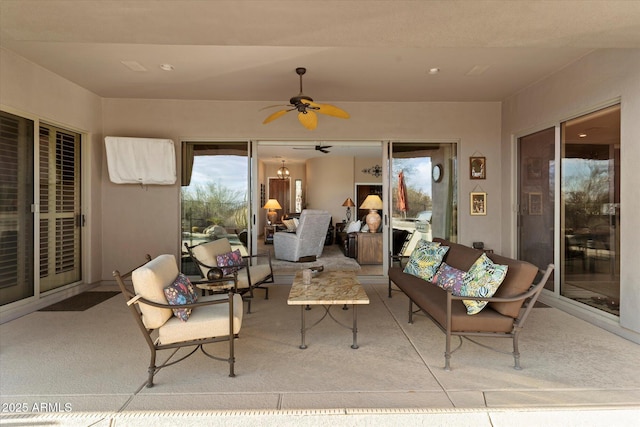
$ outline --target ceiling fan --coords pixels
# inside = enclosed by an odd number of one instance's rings
[[[347,112],[339,108],[329,104],[322,104],[314,102],[312,98],[303,94],[302,85],[302,77],[306,72],[306,68],[300,67],[295,69],[300,79],[300,93],[289,100],[290,103],[287,109],[280,110],[268,116],[262,123],[267,124],[291,111],[298,111],[298,119],[305,128],[312,130],[317,127],[317,113],[315,112],[335,117],[347,119],[350,117]],[[264,108],[271,108],[276,106],[270,106]]]
[[[317,145],[314,147],[310,146],[306,147],[293,147],[293,149],[307,150],[314,149],[317,151],[319,151],[326,154],[331,152],[327,150],[333,146],[321,145]]]

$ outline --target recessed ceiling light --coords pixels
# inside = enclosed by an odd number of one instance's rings
[[[433,75],[438,74],[440,71],[440,69],[436,67],[432,68],[431,67],[428,71],[428,74]]]
[[[174,66],[170,64],[166,63],[164,64],[160,64],[160,69],[162,69],[164,71],[170,71],[174,70]]]
[[[578,138],[583,138],[587,137],[587,134],[585,133],[581,133],[577,135],[580,137]]]

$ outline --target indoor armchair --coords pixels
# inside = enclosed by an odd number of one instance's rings
[[[314,259],[321,256],[323,250],[328,228],[331,221],[331,216],[327,211],[317,210],[303,210],[300,216],[299,223],[295,232],[276,232],[273,239],[275,256],[278,259],[295,262],[299,261],[301,258]]]

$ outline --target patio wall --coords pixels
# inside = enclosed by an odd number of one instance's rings
[[[353,117],[349,120],[323,120],[315,132],[284,122],[263,126],[260,109],[270,102],[235,102],[127,99],[104,99],[4,49],[0,49],[0,105],[8,111],[76,130],[88,134],[88,143],[83,145],[83,166],[86,225],[84,258],[86,282],[110,281],[113,268],[127,269],[137,263],[145,252],[177,254],[179,249],[179,184],[168,186],[115,185],[108,180],[103,137],[109,135],[171,138],[176,142],[192,138],[247,140],[289,139],[318,140],[459,140],[459,231],[461,243],[468,244],[479,239],[498,252],[508,254],[515,251],[512,178],[514,146],[511,135],[549,126],[618,97],[622,98],[622,226],[625,230],[622,241],[621,312],[620,325],[638,337],[640,330],[640,281],[633,268],[640,245],[640,199],[636,197],[640,171],[634,163],[640,156],[640,72],[640,54],[638,49],[596,51],[548,78],[525,89],[503,102],[375,103],[340,103]],[[467,195],[478,183],[470,180],[466,159],[476,152],[487,157],[487,179],[481,183],[490,203],[487,216],[469,216]]]
[[[170,138],[177,142],[188,139],[235,140],[314,140],[328,141],[433,140],[459,141],[459,159],[466,159],[474,153],[479,152],[486,156],[490,169],[482,186],[489,195],[492,204],[487,215],[470,217],[467,194],[478,184],[468,179],[468,162],[460,161],[460,210],[459,227],[462,244],[482,239],[489,246],[500,252],[501,205],[500,190],[500,102],[455,103],[340,103],[341,107],[352,115],[349,121],[324,118],[315,131],[310,132],[294,121],[279,121],[266,126],[262,125],[262,106],[278,102],[236,102],[124,99],[103,99],[104,134],[111,136],[156,137]],[[109,182],[105,159],[103,161],[103,280],[110,280],[113,268],[126,269],[134,266],[144,253],[176,253],[179,249],[179,186],[155,186],[117,185]],[[327,188],[340,185],[338,181],[322,183]],[[338,210],[345,196],[341,193],[336,202]]]

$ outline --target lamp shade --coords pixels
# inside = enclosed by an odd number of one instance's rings
[[[378,195],[368,195],[362,204],[361,203],[360,209],[363,209],[378,210],[383,208],[383,203],[381,199]]]
[[[355,207],[355,204],[351,198],[347,198],[342,205],[342,206],[349,207]]]
[[[265,209],[282,209],[281,205],[279,203],[276,199],[269,199],[263,207]]]

